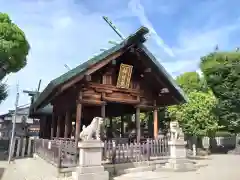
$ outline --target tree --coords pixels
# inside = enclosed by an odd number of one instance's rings
[[[177,120],[180,124],[183,129],[184,133],[193,136],[202,136],[209,135],[213,134],[216,130],[220,128],[218,125],[218,120],[213,112],[217,103],[217,101],[213,94],[209,89],[204,78],[199,76],[199,74],[195,72],[187,72],[175,78],[180,87],[184,90],[187,95],[189,101],[182,105],[177,105],[168,107],[168,116],[173,120]]]
[[[0,105],[1,103],[1,102],[5,100],[7,96],[7,85],[2,83],[0,83]]]
[[[23,68],[26,64],[27,62],[26,58],[28,54],[30,47],[30,46],[26,38],[24,33],[17,25],[12,22],[8,15],[4,13],[0,13],[0,80],[2,80],[5,75],[12,72],[16,72]]]
[[[216,106],[215,113],[218,117],[220,121],[221,125],[225,126],[227,130],[235,133],[240,132],[240,52],[217,52],[215,53],[211,53],[201,58],[201,69],[203,73],[208,85],[218,100],[218,102]]]
[[[184,90],[184,92],[188,93],[195,90],[198,91],[207,92],[208,90],[208,88],[205,80],[201,77],[200,76],[197,72],[185,72],[185,73],[181,75],[176,78],[176,81],[180,87]]]
[[[207,93],[203,92],[191,91],[193,92],[188,93],[188,96],[189,102],[185,104],[178,106],[172,106],[168,108],[169,116],[173,119],[177,119],[183,130],[185,134],[198,137],[204,136],[211,135],[215,133],[219,128],[218,124],[218,120],[214,113],[212,112],[214,109],[217,102],[216,98],[215,98],[211,92]]]

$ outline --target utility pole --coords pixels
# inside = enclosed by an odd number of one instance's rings
[[[12,131],[11,138],[10,142],[9,151],[8,163],[10,163],[12,157],[14,146],[13,148],[13,144],[15,133],[16,120],[18,107],[19,95],[19,83],[17,83],[17,91],[15,105],[15,110],[13,120]]]

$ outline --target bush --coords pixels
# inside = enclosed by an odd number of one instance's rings
[[[217,133],[216,131],[215,137],[230,137],[235,135],[230,132],[226,131],[218,131]]]

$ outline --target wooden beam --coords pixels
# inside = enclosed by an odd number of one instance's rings
[[[138,107],[141,109],[148,110],[152,110],[157,107],[153,106],[147,105],[136,105],[135,108]]]
[[[93,73],[99,69],[103,67],[109,63],[113,60],[114,60],[123,54],[124,52],[125,51],[121,50],[115,53],[110,55],[103,60],[98,63],[95,64],[90,67],[89,68],[87,72],[84,74],[89,75]]]
[[[100,84],[91,82],[91,83],[88,84],[89,87],[94,88],[96,88],[94,89],[98,92],[103,92],[110,93],[114,91],[118,92],[122,92],[129,93],[134,95],[139,96],[141,92],[137,89],[120,89],[113,85],[104,84]]]
[[[92,81],[91,80],[91,75],[85,75],[84,79],[88,82]]]
[[[89,67],[87,71],[82,75],[75,77],[71,78],[73,79],[71,80],[62,86],[59,91],[62,92],[66,89],[70,87],[79,81],[83,79],[85,75],[90,75],[96,71],[109,63],[113,60],[115,59],[124,53],[124,51],[119,51],[115,53],[110,55],[103,60],[98,63],[95,64]]]
[[[80,100],[77,102],[85,106],[86,104],[86,106],[89,105],[101,106],[106,103],[103,101],[88,100],[82,100],[84,99]]]
[[[62,88],[61,86],[57,93],[58,94],[62,93],[62,92],[75,84],[79,81],[83,79],[84,77],[84,75],[79,75],[81,76],[78,76],[66,83],[67,84],[62,85]]]
[[[140,103],[140,99],[138,100],[139,99],[135,100],[129,100],[131,99],[127,100],[119,98],[107,97],[105,96],[107,95],[103,95],[102,98],[104,100],[111,102],[125,103],[128,104],[136,104]]]
[[[151,73],[147,73],[152,75],[153,75],[153,76],[163,87],[164,89],[164,87],[168,88],[170,86],[165,85],[167,84],[163,82],[159,77],[160,76],[158,76],[154,73],[152,69],[151,68]],[[146,61],[142,60],[141,57],[140,53],[144,53],[144,56],[147,57],[147,55],[143,52],[141,52],[143,51],[139,49],[140,51],[136,51],[137,58],[139,61],[140,59],[144,66],[145,65],[147,67],[148,67],[148,63],[147,65]],[[179,102],[173,95],[172,97],[175,101]],[[171,93],[170,91],[169,93]]]

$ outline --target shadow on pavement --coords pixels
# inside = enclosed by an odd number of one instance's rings
[[[8,159],[8,153],[5,151],[6,152],[0,151],[0,161],[7,161]]]
[[[4,172],[5,169],[4,168],[0,168],[0,180],[2,179]]]

